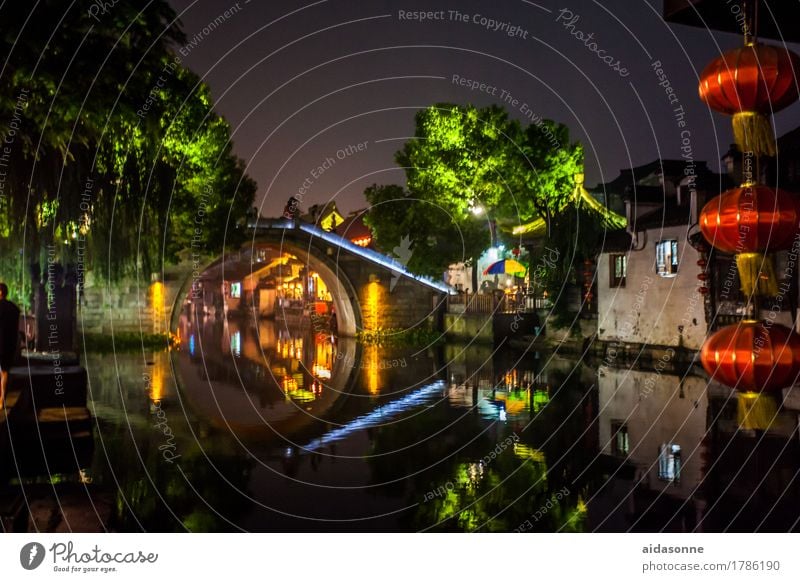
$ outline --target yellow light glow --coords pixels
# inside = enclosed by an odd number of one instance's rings
[[[383,288],[378,281],[374,281],[367,284],[365,312],[364,315],[364,328],[368,331],[377,331],[379,327],[381,312]]]
[[[376,345],[372,345],[367,347],[365,356],[366,362],[367,386],[369,394],[376,395],[380,393],[380,380],[378,351],[378,347]]]
[[[155,366],[153,366],[151,379],[150,392],[150,397],[153,402],[157,402],[162,400],[164,396],[164,371],[161,362],[157,362]]]
[[[514,443],[514,453],[518,458],[529,459],[535,462],[541,463],[545,463],[546,460],[544,452],[521,443]]]
[[[164,323],[165,305],[165,293],[164,284],[161,282],[157,281],[151,284],[150,291],[151,306],[153,310],[153,331],[156,333],[160,332]]]
[[[327,340],[327,336],[317,336],[315,339],[315,346],[314,361],[312,365],[312,374],[321,379],[328,380],[331,378],[332,359],[332,344]]]

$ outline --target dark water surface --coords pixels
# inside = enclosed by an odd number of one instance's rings
[[[181,348],[170,352],[87,356],[93,414],[97,417],[96,446],[88,479],[116,495],[116,529],[138,531],[662,531],[785,531],[798,528],[800,495],[797,412],[716,389],[711,391],[699,372],[598,367],[602,361],[584,362],[579,357],[452,344],[425,349],[365,346],[263,321],[243,320],[192,322],[181,323]]]

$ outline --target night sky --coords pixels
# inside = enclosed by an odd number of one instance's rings
[[[697,97],[697,75],[714,56],[741,43],[740,36],[665,23],[661,17],[661,0],[621,0],[606,2],[571,0],[567,2],[512,0],[440,2],[323,0],[316,2],[257,0],[169,0],[180,15],[189,43],[183,49],[183,63],[202,76],[212,89],[218,109],[232,124],[236,151],[259,186],[256,202],[264,215],[279,215],[286,201],[305,182],[311,182],[301,207],[334,199],[343,212],[365,207],[363,189],[373,183],[404,183],[404,173],[394,164],[394,153],[413,132],[414,111],[437,102],[504,104],[513,116],[529,123],[531,116],[550,118],[568,125],[573,139],[585,144],[587,186],[615,178],[621,168],[643,164],[658,158],[680,158],[687,137],[694,160],[705,160],[715,170],[732,140],[729,117],[711,112]],[[794,105],[775,117],[778,136],[800,124],[800,106]],[[684,107],[686,127],[679,127],[674,109]],[[415,11],[433,12],[431,21],[413,20]],[[462,86],[460,79],[486,84],[483,89]],[[660,60],[664,74],[659,78],[652,64]],[[672,104],[663,83],[675,91]],[[592,49],[599,51],[612,63],[607,65]]]

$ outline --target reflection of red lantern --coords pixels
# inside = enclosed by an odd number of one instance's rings
[[[791,247],[800,219],[800,208],[794,196],[782,190],[760,185],[747,185],[728,190],[706,204],[700,213],[699,226],[706,240],[719,250],[729,253],[761,252],[787,249]]]
[[[757,391],[773,391],[792,385],[800,372],[800,335],[781,325],[752,321],[743,321],[736,325],[730,325],[718,331],[706,340],[701,351],[701,363],[711,377],[742,392]]]
[[[736,143],[741,151],[751,151],[758,155],[775,155],[775,143],[767,116],[784,108],[798,99],[798,92],[793,71],[800,71],[800,57],[788,49],[778,46],[754,43],[730,50],[715,59],[705,68],[700,77],[699,92],[700,98],[714,110],[733,116],[733,124]]]

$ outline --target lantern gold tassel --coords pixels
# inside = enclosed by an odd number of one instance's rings
[[[748,393],[739,394],[737,400],[737,417],[739,428],[745,430],[766,430],[777,423],[778,416],[777,405],[775,399],[768,395],[761,394],[754,392],[746,392]]]
[[[777,281],[771,257],[758,253],[741,253],[736,255],[736,262],[740,278],[741,288],[744,295],[749,297],[755,294],[761,296],[773,297],[778,294]]]
[[[757,156],[776,156],[776,146],[773,132],[768,118],[760,113],[747,111],[734,114],[732,121],[735,141],[741,152],[752,152]]]

